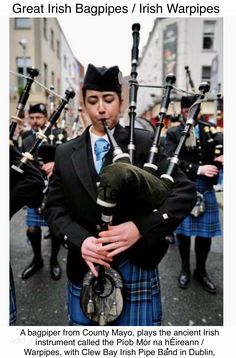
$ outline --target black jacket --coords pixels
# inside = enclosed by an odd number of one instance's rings
[[[24,167],[24,171],[23,175],[11,168],[13,164],[17,165],[22,157],[21,153],[13,146],[10,146],[10,214],[10,218],[19,210],[26,205],[30,207],[38,207],[41,203],[43,196],[43,191],[45,186],[43,177],[40,170],[37,169],[32,163],[28,162]]]
[[[100,223],[100,214],[96,202],[97,197],[96,184],[98,178],[93,161],[88,128],[81,136],[59,146],[56,151],[55,168],[52,181],[50,185],[46,213],[47,219],[50,229],[55,236],[59,238],[68,249],[67,272],[69,280],[78,285],[88,268],[81,256],[80,248],[83,241],[89,236],[97,236],[97,230],[96,225]],[[164,204],[152,212],[143,214],[142,209],[132,211],[128,204],[118,206],[114,212],[114,225],[131,220],[136,224],[143,238],[123,255],[128,255],[140,266],[146,268],[154,268],[160,260],[159,253],[166,244],[164,237],[175,229],[188,213],[194,205],[196,200],[196,193],[193,185],[181,170],[177,169],[175,177],[175,185]],[[142,167],[145,162],[152,141],[150,132],[142,130],[136,130],[136,165]],[[128,139],[128,130],[118,125],[113,135],[123,151],[127,152]],[[162,149],[159,154],[158,167],[159,165],[158,176],[166,171],[168,163]],[[105,159],[104,166],[112,162],[112,151],[110,150]]]
[[[213,160],[216,156],[215,152],[216,146],[223,145],[223,137],[222,133],[217,133],[212,137],[212,141],[207,140],[209,139],[207,135],[204,130],[204,126],[202,124],[198,124],[199,126],[199,139],[196,140],[196,146],[192,148],[187,148],[185,145],[180,154],[180,167],[192,181],[195,181],[197,177],[200,177],[207,181],[209,185],[216,184],[217,180],[217,176],[210,178],[204,176],[198,176],[197,173],[199,166],[206,164],[218,164]],[[165,148],[167,154],[171,156],[173,155],[182,135],[184,128],[184,124],[181,123],[179,126],[175,127],[169,128],[166,133]]]
[[[43,141],[37,149],[35,153],[34,154],[34,164],[37,164],[39,167],[39,162],[41,162],[45,163],[52,162],[55,160],[55,153],[56,147],[57,146],[49,144],[46,140],[45,142]],[[30,134],[32,135],[26,137],[23,141],[22,146],[22,152],[26,152],[31,150],[36,141],[36,134]]]

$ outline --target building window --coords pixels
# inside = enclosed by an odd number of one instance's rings
[[[53,70],[51,73],[51,85],[54,86],[55,84],[55,74]]]
[[[65,54],[64,57],[64,68],[67,69],[67,58]]]
[[[60,53],[60,42],[61,41],[57,40],[57,58],[60,59],[61,58]]]
[[[73,81],[76,82],[76,74],[77,76],[76,69],[76,64],[73,64]]]
[[[24,29],[31,28],[31,19],[29,18],[15,18],[15,28],[18,29]]]
[[[210,85],[211,75],[211,67],[209,66],[202,66],[202,81],[208,82]]]
[[[214,45],[215,31],[215,21],[206,21],[204,22],[203,39],[203,49],[214,49]]]
[[[48,67],[46,63],[44,63],[44,86],[48,87],[47,86],[47,82],[48,74]]]
[[[48,39],[47,32],[47,19],[45,18],[43,18],[43,33],[46,40]]]
[[[51,48],[54,52],[54,32],[51,28]]]
[[[23,74],[27,75],[27,69],[30,68],[31,68],[31,58],[27,57],[17,57],[16,60],[16,65],[17,71],[19,74]],[[21,77],[17,77],[18,81],[18,86],[23,86],[24,84],[24,79]]]

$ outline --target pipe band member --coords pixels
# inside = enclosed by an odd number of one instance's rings
[[[196,120],[192,138],[190,136],[188,141],[180,156],[180,167],[194,183],[197,191],[204,196],[206,210],[200,216],[196,217],[192,215],[187,216],[176,231],[179,251],[181,259],[182,267],[178,279],[178,283],[179,287],[184,289],[188,287],[191,275],[190,268],[190,240],[191,236],[195,236],[196,267],[193,276],[200,284],[204,289],[210,293],[216,293],[216,286],[209,277],[206,271],[206,262],[211,245],[212,237],[221,235],[221,230],[219,218],[219,211],[215,193],[213,186],[217,182],[219,167],[222,163],[222,156],[215,156],[215,147],[220,140],[222,144],[223,137],[214,136],[212,141],[209,141],[202,122]],[[195,101],[195,97],[191,96],[187,97],[183,96],[181,100],[181,108],[182,122],[179,126],[168,129],[166,136],[166,151],[171,156],[174,152],[177,146],[183,131],[189,109]]]
[[[26,220],[27,230],[26,234],[28,239],[31,244],[33,253],[33,258],[32,260],[23,271],[21,276],[24,280],[29,278],[41,269],[44,265],[42,257],[41,247],[42,233],[41,227],[48,227],[48,224],[43,214],[39,213],[39,210],[33,207],[28,207]],[[47,110],[45,104],[41,103],[38,103],[29,107],[29,116],[32,126],[33,132],[23,140],[22,148],[22,152],[28,152],[36,140],[37,133],[40,129],[43,130],[48,120]],[[34,156],[34,162],[42,172],[45,178],[50,178],[54,166],[55,148],[56,147],[49,145],[46,140],[37,150]],[[57,258],[60,247],[60,245],[52,235],[51,238],[50,272],[52,279],[57,280],[61,278],[61,268]]]
[[[97,274],[96,265],[112,266],[120,272],[124,281],[124,309],[119,318],[111,324],[124,326],[143,325],[160,325],[162,316],[160,286],[157,263],[156,253],[163,244],[164,237],[175,228],[189,212],[194,204],[196,197],[194,186],[180,169],[176,171],[174,187],[165,201],[157,210],[147,211],[138,205],[134,208],[124,197],[114,209],[113,224],[105,231],[101,231],[98,235],[97,226],[100,221],[100,211],[97,204],[97,184],[99,180],[99,173],[102,168],[112,163],[112,150],[109,146],[103,123],[104,119],[123,151],[128,153],[129,130],[118,123],[122,100],[121,93],[120,70],[116,65],[109,68],[95,66],[90,64],[85,75],[83,87],[84,106],[93,124],[86,128],[81,136],[61,145],[56,149],[55,164],[53,178],[49,190],[46,212],[48,223],[51,231],[64,245],[68,250],[67,265],[68,287],[68,306],[70,325],[90,325],[91,321],[83,314],[80,304],[80,296],[83,278],[89,267],[95,276]],[[145,130],[135,129],[136,147],[136,166],[143,167],[154,137],[152,133]],[[158,176],[165,172],[169,164],[162,148],[158,156]]]
[[[35,166],[30,162],[25,165],[25,171],[23,175],[19,173],[12,169],[10,169],[10,215],[10,219],[25,205],[36,208],[40,205],[43,197],[43,191],[45,187],[44,183],[44,179],[41,171]],[[15,290],[13,274],[14,268],[10,264],[10,278],[9,313],[9,325],[15,325],[17,316],[17,310]],[[10,145],[10,168],[14,164],[17,164],[21,158],[21,154],[15,146]]]

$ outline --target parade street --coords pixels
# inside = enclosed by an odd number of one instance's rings
[[[27,244],[25,218],[26,210],[22,210],[15,215],[11,221],[10,231],[11,249],[11,263],[14,275],[17,305],[17,326],[67,326],[66,287],[66,258],[67,252],[62,246],[59,255],[59,259],[63,272],[61,279],[57,281],[52,280],[50,276],[49,264],[51,239],[42,239],[42,249],[43,253],[44,267],[33,276],[25,281],[21,280],[21,273],[32,260],[32,250],[28,242]],[[168,252],[159,267],[161,285],[163,312],[163,320],[162,325],[167,326],[219,326],[223,325],[223,246],[222,237],[218,237],[213,239],[211,251],[208,258],[207,265],[207,269],[210,277],[217,286],[217,294],[211,294],[203,290],[196,281],[192,278],[188,289],[183,290],[179,288],[177,284],[177,279],[180,269],[180,261],[177,244],[170,245]],[[191,269],[194,270],[195,258],[192,239],[191,260]],[[222,204],[220,206],[221,223],[222,221]],[[44,233],[48,228],[43,228]]]

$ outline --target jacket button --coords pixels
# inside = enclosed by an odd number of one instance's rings
[[[162,215],[165,220],[169,219],[168,218],[168,215],[169,214],[165,213]]]

